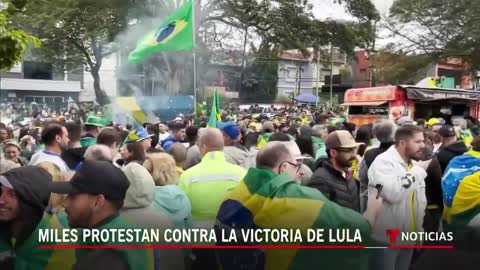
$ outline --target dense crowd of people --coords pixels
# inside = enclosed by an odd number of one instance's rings
[[[178,117],[172,121],[124,126],[116,125],[98,115],[88,116],[85,120],[64,118],[42,121],[36,118],[28,123],[8,125],[0,124],[0,269],[90,269],[106,267],[118,269],[309,269],[323,267],[327,269],[422,269],[446,261],[450,267],[462,267],[475,261],[474,247],[478,247],[480,219],[480,141],[475,120],[434,118],[414,121],[406,115],[394,121],[386,120],[358,127],[347,121],[343,113],[313,113],[307,109],[295,110],[261,109],[254,106],[244,111],[229,110],[221,116],[215,127],[207,127],[208,119]],[[56,228],[214,228],[218,229],[279,228],[343,228],[358,229],[369,246],[387,246],[391,243],[385,231],[396,228],[404,232],[433,232],[454,230],[460,241],[458,250],[441,254],[434,250],[420,251],[412,249],[375,249],[372,253],[364,251],[299,250],[294,252],[277,250],[220,250],[200,249],[186,250],[164,249],[99,250],[37,249],[38,241],[34,236],[39,229]],[[451,259],[461,254],[465,260]]]

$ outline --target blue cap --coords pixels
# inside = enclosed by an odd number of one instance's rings
[[[218,126],[220,130],[229,136],[232,140],[236,140],[239,137],[240,133],[240,127],[236,124],[233,122],[227,122],[223,123],[218,123]]]

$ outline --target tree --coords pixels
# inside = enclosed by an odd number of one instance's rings
[[[358,6],[356,1],[345,1],[340,3],[359,18],[358,23],[349,23],[341,24],[334,22],[321,22],[315,19],[312,13],[312,7],[307,1],[289,0],[197,0],[196,5],[196,40],[198,88],[204,85],[202,77],[207,71],[206,67],[212,58],[221,58],[214,55],[219,52],[241,51],[243,71],[239,74],[241,85],[246,85],[250,88],[255,81],[265,82],[264,78],[273,78],[267,88],[259,87],[259,91],[266,91],[265,96],[270,96],[273,90],[271,85],[276,85],[276,63],[269,65],[263,64],[255,58],[268,59],[273,62],[277,60],[278,53],[285,49],[297,48],[308,54],[307,48],[325,45],[331,41],[343,49],[353,52],[355,46],[362,44],[362,40],[372,39],[363,34],[368,32],[365,22],[378,16],[375,9],[369,0],[361,0],[365,4]],[[192,85],[186,77],[191,78],[191,54],[182,52],[176,53],[169,52],[156,54],[142,64],[144,73],[152,73],[148,70],[154,70],[155,75],[160,81],[167,93],[177,93]],[[183,4],[186,0],[175,0],[157,1],[137,0],[134,11],[129,13],[136,16],[136,25],[130,28],[127,35],[126,42],[122,42],[123,47],[128,50],[133,49],[135,41],[142,35],[158,26],[161,21],[158,14],[166,15]],[[248,42],[254,38],[260,42],[260,49]],[[260,74],[252,74],[256,70]],[[251,49],[247,52],[248,44]],[[363,28],[358,26],[362,22]],[[358,29],[364,30],[362,34]]]
[[[425,69],[432,63],[432,59],[430,56],[423,54],[419,55],[415,54],[409,54],[392,51],[387,48],[379,51],[375,57],[375,64],[377,71],[376,73],[378,82],[385,84],[392,84],[396,85],[401,84],[416,84],[421,79],[423,79],[425,73]]]
[[[18,8],[21,8],[20,3],[10,2],[0,2],[4,6],[0,8],[0,71],[4,71],[9,70],[22,60],[26,51],[31,44],[35,47],[40,46],[40,40],[22,30],[17,29],[10,24],[9,17],[13,14],[17,12]]]
[[[101,88],[101,82],[99,72],[104,58],[116,51],[118,47],[112,44],[116,35],[126,27],[129,2],[128,0],[104,0],[100,1],[90,0],[35,0],[28,1],[24,8],[24,12],[19,13],[16,19],[17,23],[31,29],[40,37],[43,43],[40,53],[43,57],[55,63],[57,68],[69,70],[88,70],[93,78],[93,86],[97,101],[101,106],[107,102],[106,94]]]
[[[241,85],[247,88],[241,90],[241,97],[247,98],[251,96],[263,96],[274,99],[276,94],[277,69],[278,63],[274,63],[282,50],[294,48],[300,50],[306,56],[311,52],[307,49],[314,47],[318,51],[320,47],[330,43],[348,53],[352,54],[356,46],[363,46],[375,39],[372,22],[378,20],[379,16],[374,6],[369,0],[355,1],[339,1],[352,15],[358,18],[358,22],[347,22],[341,23],[334,21],[320,21],[315,19],[312,13],[312,6],[306,1],[289,0],[275,1],[275,5],[270,1],[244,0],[225,0],[221,6],[223,11],[209,16],[204,20],[215,20],[241,30],[243,34],[243,55],[241,81]],[[246,63],[247,55],[246,51],[248,38],[251,34],[262,41],[258,52],[250,54],[265,61],[256,61],[250,66]],[[257,77],[251,72],[257,71]],[[255,51],[256,47],[251,49]]]
[[[244,86],[240,92],[240,99],[246,102],[272,102],[277,97],[278,65],[278,59],[279,51],[273,49],[266,43],[261,44],[258,50],[253,48],[251,54],[254,59],[251,64],[247,68],[245,72],[245,78],[240,82],[244,84]]]
[[[480,6],[469,0],[397,0],[392,7],[390,16],[386,27],[398,38],[402,39],[400,48],[407,52],[421,52],[436,57],[461,56],[476,68],[480,67],[480,30],[478,27],[478,15],[480,12]]]

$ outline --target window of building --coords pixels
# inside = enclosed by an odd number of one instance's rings
[[[48,105],[61,104],[65,102],[65,101],[64,97],[56,96],[24,96],[26,97],[24,99],[26,103],[30,103],[35,102],[39,104],[43,104],[44,103]]]
[[[47,63],[43,63],[28,61],[24,61],[23,66],[24,78],[27,79],[39,79],[52,80],[53,76],[53,69],[52,64]]]
[[[365,69],[360,69],[359,75],[359,79],[362,83],[363,82],[367,80],[367,70]]]
[[[62,97],[55,97],[54,99],[54,103],[57,104],[64,103],[64,98]]]
[[[286,82],[294,82],[296,78],[297,74],[297,67],[287,66],[287,67],[283,69],[283,77]]]
[[[52,97],[45,97],[45,103],[49,105],[50,105],[54,103],[54,98]]]

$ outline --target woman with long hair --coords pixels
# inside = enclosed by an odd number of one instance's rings
[[[307,136],[301,135],[296,138],[296,143],[298,146],[303,157],[305,157],[304,162],[304,164],[310,168],[313,172],[315,169],[315,162],[313,142],[311,136]]]
[[[358,168],[361,162],[366,151],[367,151],[373,136],[372,135],[372,130],[371,126],[367,125],[362,125],[364,126],[359,127],[356,133],[355,140],[358,143],[364,143],[358,147],[357,152],[356,158],[352,163],[351,170],[352,168],[353,174],[353,178],[358,181],[357,182],[358,186],[359,184],[359,179]]]
[[[117,160],[116,162],[120,167],[125,166],[131,162],[135,162],[141,164],[145,161],[146,157],[145,151],[143,145],[139,142],[131,142],[133,143],[128,143],[124,145],[120,148],[120,151],[121,159]]]
[[[159,209],[165,210],[172,220],[174,224],[180,228],[186,228],[191,227],[192,214],[191,213],[191,205],[189,200],[184,191],[178,187],[178,177],[175,160],[169,154],[163,153],[154,153],[147,156],[143,166],[149,171],[153,178],[156,186],[155,189],[154,205]]]

